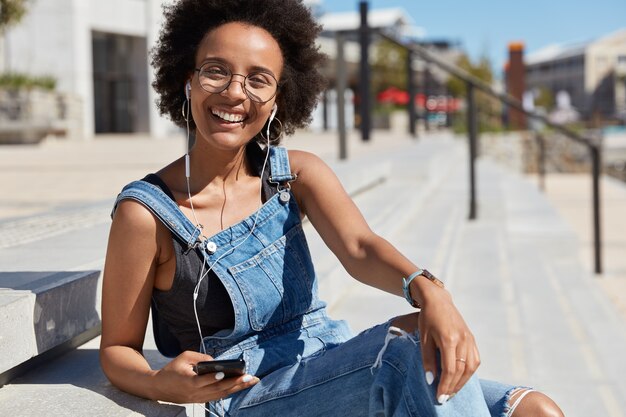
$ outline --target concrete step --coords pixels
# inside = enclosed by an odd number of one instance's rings
[[[568,416],[606,415],[616,417],[624,417],[626,391],[623,378],[626,361],[621,353],[626,345],[626,326],[616,309],[594,283],[596,279],[582,268],[575,234],[532,183],[486,160],[478,162],[478,220],[467,221],[468,203],[467,164],[463,156],[429,196],[428,204],[406,218],[405,224],[397,224],[397,231],[385,236],[408,257],[442,277],[475,335],[481,349],[482,364],[479,373],[481,377],[522,385],[531,385],[548,393],[561,405]],[[408,306],[403,300],[353,282],[352,286],[346,287],[341,301],[334,306],[334,315],[361,323],[365,327],[405,312]],[[388,221],[384,231],[393,230],[394,219]]]
[[[0,386],[20,372],[21,365],[37,356],[59,349],[64,345],[79,345],[99,334],[100,319],[96,309],[99,271],[86,271],[82,272],[0,272],[0,375]]]
[[[393,164],[390,175],[386,181],[365,194],[357,195],[354,200],[372,229],[382,235],[388,235],[394,231],[405,226],[406,219],[410,218],[426,204],[428,195],[434,190],[450,167],[455,164],[455,155],[458,151],[459,144],[455,141],[442,139],[437,141],[422,141],[398,151],[388,153],[374,158],[392,160]],[[330,313],[340,318],[347,318],[342,313],[336,314],[335,308],[355,284],[355,280],[347,273],[310,224],[305,229],[319,280],[321,298],[328,303]],[[369,327],[370,319],[364,321],[350,321],[355,331]],[[374,162],[363,158],[360,163],[366,169]],[[428,162],[420,164],[421,160]]]
[[[111,385],[102,372],[99,363],[99,337],[82,346],[37,368],[0,389],[0,415],[8,417],[88,416],[99,417],[134,417],[138,416],[181,417],[189,415],[185,406],[155,402],[139,398],[121,391]],[[150,342],[152,338],[148,335],[148,343],[142,352],[154,368],[160,368],[167,362]],[[204,415],[197,407],[196,415]],[[151,326],[147,326],[150,333]]]
[[[31,276],[31,281],[46,282],[54,292],[60,308],[67,305],[66,297],[77,296],[77,292],[62,286],[62,274],[26,273],[22,271],[50,268],[64,270],[91,267],[102,269],[109,225],[108,215],[112,202],[107,200],[80,208],[43,214],[34,219],[11,219],[0,224],[0,228],[6,232],[1,243],[0,262],[7,271],[14,271],[5,274],[4,285],[0,274],[0,287],[8,287],[0,293],[0,327],[2,328],[0,350],[4,358],[11,358],[6,367],[24,369],[20,363],[38,353],[36,338],[26,339],[22,335],[32,330],[33,314],[37,300],[27,291],[21,291],[21,287]],[[171,416],[186,415],[185,406],[159,404],[126,394],[112,387],[100,369],[97,350],[99,342],[97,338],[77,349],[40,366],[0,389],[0,415],[17,416],[27,409],[29,416],[46,415],[80,415],[123,416],[137,415],[156,416]],[[392,166],[388,160],[378,158],[364,163],[355,158],[347,162],[331,164],[350,194],[362,194],[389,178]],[[93,293],[80,300],[91,309],[91,314],[84,314],[85,320],[96,317],[91,329],[98,331],[100,300],[98,292],[100,272],[96,271],[76,282],[93,284]],[[154,368],[159,368],[169,361],[156,350],[149,323],[143,352]],[[6,372],[6,378],[15,377],[17,372]],[[57,328],[61,328],[62,318],[57,318]],[[79,277],[79,273],[66,272],[67,275]],[[42,224],[47,225],[43,230],[36,230]],[[13,354],[20,347],[22,355]],[[82,304],[72,300],[72,305]],[[50,328],[52,321],[45,321]],[[14,326],[23,322],[26,326]],[[11,316],[10,322],[3,318]],[[69,317],[66,324],[71,324]]]

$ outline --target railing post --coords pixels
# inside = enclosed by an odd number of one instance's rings
[[[474,86],[471,82],[467,82],[467,121],[469,145],[469,157],[470,179],[470,196],[469,219],[472,220],[476,219],[476,187],[475,164],[477,149],[477,115],[475,99],[475,91]]]
[[[337,78],[336,87],[337,93],[337,118],[339,138],[339,159],[343,160],[347,159],[347,139],[345,113],[345,94],[347,83],[347,73],[344,55],[345,35],[341,31],[336,32],[337,52],[336,60],[337,70]]]
[[[538,168],[538,174],[539,186],[541,190],[545,192],[546,187],[545,186],[545,166],[546,160],[545,162],[546,157],[545,152],[545,141],[541,133],[536,132],[536,139],[538,147],[538,162],[537,160],[538,165],[537,170]]]
[[[407,87],[409,99],[408,105],[409,121],[409,132],[412,138],[417,138],[416,123],[416,105],[415,107],[416,89],[413,68],[413,64],[414,54],[409,48],[407,51]]]
[[[370,85],[369,48],[368,6],[367,1],[361,1],[359,6],[360,10],[361,24],[359,30],[359,36],[361,56],[360,63],[360,98],[361,130],[362,140],[369,141],[370,137],[371,124],[370,103]]]
[[[423,111],[424,125],[425,131],[429,131],[431,126],[430,125],[430,112],[427,105],[431,93],[430,70],[430,64],[427,60],[425,63],[423,74],[422,91],[424,95],[424,107]]]
[[[601,240],[600,191],[601,158],[600,151],[600,145],[596,144],[592,144],[589,146],[592,162],[592,170],[593,214],[594,236],[594,268],[596,274],[602,274]]]

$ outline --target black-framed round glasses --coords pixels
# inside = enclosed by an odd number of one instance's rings
[[[274,76],[268,72],[264,71],[253,71],[246,75],[240,74],[232,73],[228,67],[221,63],[217,62],[207,62],[200,67],[195,69],[198,73],[200,85],[206,91],[210,93],[220,93],[228,88],[233,80],[233,76],[237,75],[243,77],[243,83],[239,81],[242,85],[246,95],[251,100],[258,103],[264,103],[270,100],[276,95],[278,88],[278,82]]]

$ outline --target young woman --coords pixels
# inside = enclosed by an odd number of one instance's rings
[[[313,154],[276,147],[281,131],[288,134],[307,124],[324,82],[317,70],[323,58],[314,43],[320,29],[299,0],[180,0],[165,9],[165,24],[153,56],[160,111],[196,136],[188,154],[141,181],[127,185],[116,203],[107,254],[103,288],[101,362],[107,377],[120,389],[145,398],[182,403],[206,403],[212,415],[254,416],[281,415],[308,416],[344,415],[363,416],[562,416],[560,410],[547,396],[529,389],[478,380],[473,375],[481,360],[473,337],[441,282],[400,254],[392,245],[372,232],[330,168]],[[318,300],[316,278],[301,225],[305,215],[351,275],[366,284],[405,298],[422,311],[396,318],[353,337],[344,323],[328,319],[323,301]],[[141,353],[151,302],[178,342],[181,353],[162,369],[152,370]],[[194,365],[201,361],[244,358],[247,374],[228,378],[223,372],[196,375]],[[168,206],[176,214],[158,216],[158,208]],[[148,194],[143,200],[138,197],[142,189]]]

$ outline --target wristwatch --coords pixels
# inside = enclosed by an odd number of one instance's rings
[[[416,277],[421,276],[426,278],[441,288],[445,287],[443,282],[437,278],[425,269],[419,269],[407,277],[402,279],[403,283],[403,290],[404,296],[408,303],[412,306],[417,308],[421,308],[420,304],[415,301],[412,297],[410,293],[410,284]]]

